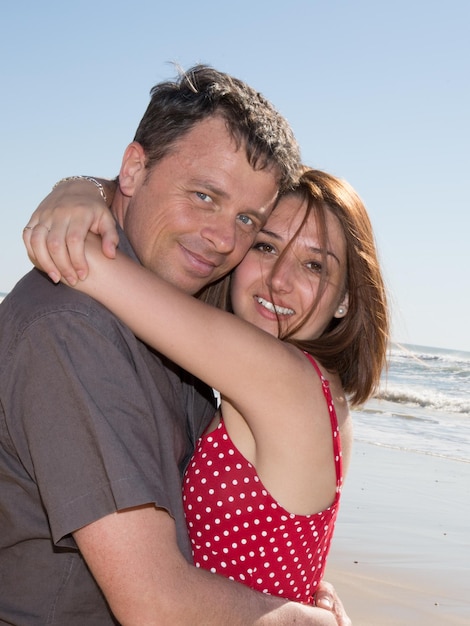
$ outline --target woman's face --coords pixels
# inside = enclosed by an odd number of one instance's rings
[[[304,201],[293,194],[282,199],[256,238],[254,245],[234,272],[231,289],[232,308],[235,314],[275,336],[283,335],[308,316],[317,296],[324,261],[314,213],[310,215],[300,233],[296,234],[305,214],[306,205]],[[341,317],[347,312],[347,299],[344,295],[346,271],[346,242],[338,219],[327,209],[326,214],[326,285],[314,312],[305,323],[292,337],[299,339],[314,339],[322,334],[333,317]],[[276,266],[276,261],[294,236],[294,240],[280,263]],[[340,304],[343,310],[338,311]]]

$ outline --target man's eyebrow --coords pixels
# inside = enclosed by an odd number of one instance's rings
[[[230,194],[226,191],[207,179],[191,179],[188,184],[192,187],[201,187],[209,192],[209,193],[224,199],[230,199]],[[266,207],[264,206],[259,208],[251,207],[246,207],[243,211],[243,213],[251,214],[256,217],[261,221],[266,221],[268,217],[266,214]]]
[[[229,194],[218,186],[213,183],[209,180],[196,179],[192,179],[189,183],[193,186],[200,186],[206,189],[215,195],[221,197],[228,198]]]

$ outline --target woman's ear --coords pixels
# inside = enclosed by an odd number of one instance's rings
[[[341,318],[345,317],[348,311],[349,301],[349,295],[347,291],[342,301],[337,308],[335,313],[334,316],[336,318]]]
[[[145,152],[141,144],[137,142],[132,142],[126,149],[123,158],[119,175],[119,184],[121,192],[128,197],[132,196],[138,184],[143,181],[146,174],[146,157]]]

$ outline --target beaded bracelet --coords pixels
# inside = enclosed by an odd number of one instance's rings
[[[54,189],[60,184],[72,180],[81,180],[88,181],[94,184],[98,188],[103,199],[106,204],[107,202],[107,197],[103,185],[99,181],[92,177],[80,175],[72,176],[63,178],[54,184],[53,189]]]

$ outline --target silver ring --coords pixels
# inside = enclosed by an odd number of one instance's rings
[[[23,231],[28,230],[33,230],[37,227],[41,226],[45,228],[46,228],[47,231],[50,232],[50,229],[46,224],[42,223],[37,223],[36,225],[32,226],[28,226],[24,227]]]

